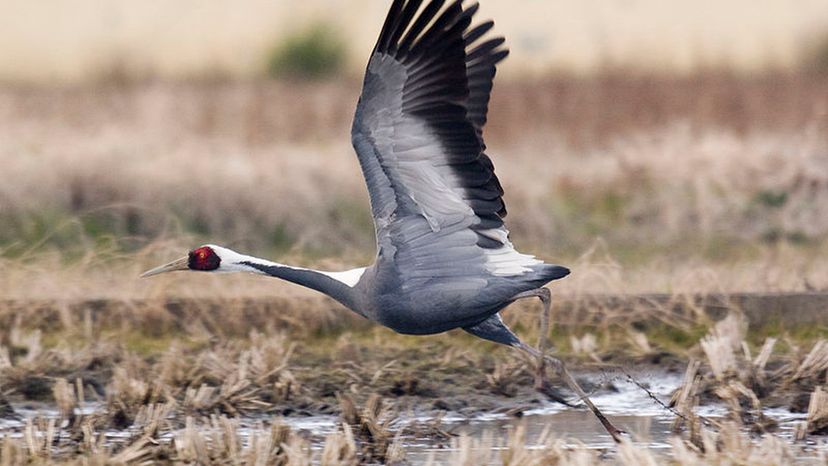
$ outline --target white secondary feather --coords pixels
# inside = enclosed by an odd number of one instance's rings
[[[499,276],[510,276],[521,275],[532,270],[529,266],[542,264],[543,262],[530,255],[520,253],[514,249],[510,242],[500,248],[484,250],[486,261],[485,267],[491,274]]]

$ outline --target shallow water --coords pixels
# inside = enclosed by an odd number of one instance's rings
[[[441,418],[441,429],[454,435],[467,434],[476,438],[487,436],[490,440],[489,449],[498,449],[517,425],[522,424],[526,427],[526,442],[529,447],[536,446],[541,435],[547,428],[554,436],[574,445],[578,444],[595,449],[611,449],[614,444],[611,438],[588,410],[570,408],[550,401],[539,407],[524,411],[519,418],[503,413],[485,413],[468,417],[449,412]],[[591,397],[595,404],[620,428],[629,433],[635,444],[657,451],[669,449],[670,429],[675,416],[668,410],[658,404],[643,390],[631,382],[623,380],[613,380],[614,390],[600,390]],[[422,464],[432,459],[440,463],[446,462],[455,450],[450,439],[437,439],[422,435],[402,436],[408,461],[412,464]],[[339,419],[335,416],[286,417],[282,421],[296,430],[304,432],[311,439],[314,448],[321,448],[325,436],[339,429]],[[670,395],[681,383],[681,376],[669,374],[639,374],[641,380],[647,380],[652,394],[666,403]],[[792,438],[795,424],[803,420],[805,415],[781,409],[768,409],[764,413],[780,422],[780,436]],[[401,414],[394,424],[395,429],[414,424],[426,424],[434,420],[435,412]],[[23,419],[30,417],[58,417],[57,411],[48,406],[40,409],[15,405],[16,413]],[[0,434],[6,433],[18,437],[26,421],[14,420],[0,420]],[[240,435],[246,440],[264,419],[242,419]],[[718,405],[700,407],[699,414],[712,418],[720,417],[726,414],[725,407]],[[128,432],[112,431],[105,434],[113,443],[130,436]],[[87,414],[97,409],[98,405],[86,403],[81,411]]]

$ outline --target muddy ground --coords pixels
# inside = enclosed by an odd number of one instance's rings
[[[159,303],[36,303],[7,305],[0,317],[0,422],[5,422],[4,433],[26,439],[56,428],[55,458],[82,458],[91,434],[122,432],[129,442],[105,444],[108,454],[121,454],[141,439],[164,443],[196,422],[244,422],[270,425],[321,416],[355,426],[357,440],[377,451],[354,456],[361,462],[375,462],[407,428],[415,438],[434,438],[447,447],[459,431],[445,426],[440,419],[516,419],[577,401],[565,388],[542,393],[532,390],[534,363],[513,350],[476,339],[461,332],[425,337],[401,336],[343,313],[329,312],[327,300],[313,306],[285,308],[266,302],[193,304],[167,301]],[[590,395],[604,400],[616,393],[642,397],[650,406],[633,406],[631,412],[645,408],[671,422],[670,430],[692,445],[704,445],[704,429],[722,429],[723,422],[735,423],[748,435],[786,435],[791,438],[821,438],[828,426],[828,411],[819,393],[828,373],[828,339],[823,314],[816,312],[781,322],[771,316],[760,321],[756,305],[745,311],[739,303],[762,302],[769,310],[785,306],[786,300],[743,297],[725,302],[718,298],[655,299],[651,296],[558,303],[558,325],[552,335],[556,353],[566,361]],[[533,313],[524,313],[509,322],[529,341],[535,341]],[[666,378],[678,381],[668,393],[651,393],[653,384]],[[778,418],[767,414],[781,410],[802,421],[782,428]],[[572,326],[572,315],[589,310],[590,325]],[[141,452],[142,459],[175,454],[160,447]],[[712,405],[722,411],[713,421],[698,413]],[[402,417],[419,422],[391,422]],[[751,326],[748,315],[760,323]]]

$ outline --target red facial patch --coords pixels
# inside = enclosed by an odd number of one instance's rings
[[[221,261],[220,257],[209,247],[205,246],[196,249],[190,252],[189,255],[188,267],[192,270],[201,271],[212,271],[219,268]]]

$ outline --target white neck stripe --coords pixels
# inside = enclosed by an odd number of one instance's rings
[[[318,271],[310,269],[282,264],[263,259],[241,254],[223,247],[214,245],[208,245],[218,254],[222,261],[221,265],[217,272],[250,272],[260,274],[265,274],[264,272],[255,268],[243,265],[243,262],[251,262],[270,266],[283,267],[298,270],[307,270],[317,272],[336,280],[352,288],[357,284],[367,268],[363,267],[340,272],[330,272]]]

